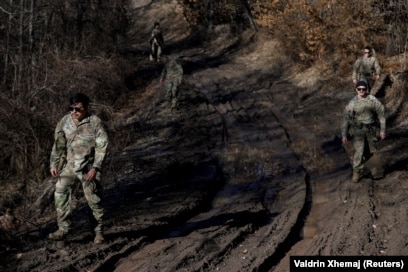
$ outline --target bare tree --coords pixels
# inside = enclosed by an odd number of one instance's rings
[[[388,25],[387,32],[387,39],[386,52],[387,56],[398,55],[400,56],[401,69],[406,69],[406,54],[408,47],[408,3],[405,1],[396,1],[393,0],[389,1],[385,1],[379,4],[379,8],[384,12],[384,22]]]
[[[6,85],[8,71],[9,65],[10,44],[10,35],[11,31],[13,14],[11,10],[7,10],[3,8],[1,8],[1,12],[6,14],[7,15],[8,13],[8,25],[6,29],[6,38],[4,48],[5,48],[4,53],[4,62],[3,75],[2,86]],[[9,0],[9,6],[12,7],[13,5],[13,0]]]
[[[251,10],[250,1],[251,0],[241,0],[241,2],[244,7],[250,24],[253,30],[258,30],[257,27],[256,23],[254,21]]]
[[[214,25],[214,0],[209,0],[208,3],[208,25],[209,29],[213,29]]]

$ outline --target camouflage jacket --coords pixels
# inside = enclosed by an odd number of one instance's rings
[[[356,60],[353,66],[352,79],[360,79],[362,75],[363,77],[372,76],[374,72],[375,73],[379,75],[381,73],[381,69],[379,64],[376,58],[372,56],[368,57],[361,57]]]
[[[183,77],[183,69],[182,67],[176,60],[172,59],[164,66],[161,76],[161,80],[163,80],[167,82],[172,82],[176,81],[179,83],[182,81]]]
[[[67,165],[76,172],[83,171],[88,167],[94,167],[100,170],[106,154],[108,145],[108,136],[100,118],[94,115],[89,115],[82,120],[77,126],[69,113],[67,114],[59,122],[56,127],[54,135],[54,143],[50,158],[50,168],[58,167],[62,155],[66,157]]]
[[[375,124],[378,120],[380,124],[380,130],[384,133],[386,128],[385,109],[382,103],[373,95],[369,95],[365,98],[361,99],[356,95],[347,105],[344,112],[341,130],[342,137],[346,137],[348,130],[350,126],[367,125],[371,125]]]

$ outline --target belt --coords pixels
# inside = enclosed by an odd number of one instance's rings
[[[354,125],[351,125],[357,129],[367,128],[369,129],[376,126],[375,125],[374,123],[366,124],[359,122],[357,122],[353,124]]]

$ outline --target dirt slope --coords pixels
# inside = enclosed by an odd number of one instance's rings
[[[0,271],[275,271],[289,271],[289,255],[406,255],[408,231],[403,227],[406,220],[406,163],[404,129],[396,120],[396,107],[389,112],[390,127],[388,139],[380,144],[387,168],[387,178],[374,182],[368,177],[356,184],[350,183],[350,146],[342,147],[339,137],[340,117],[344,106],[354,93],[349,88],[331,89],[319,80],[317,73],[310,70],[297,74],[287,73],[289,60],[279,54],[280,45],[265,33],[249,31],[235,36],[228,26],[217,27],[209,39],[201,39],[194,33],[189,33],[176,4],[159,1],[135,1],[134,17],[138,19],[128,48],[129,60],[135,64],[135,72],[132,77],[136,87],[132,95],[126,95],[117,109],[111,128],[130,132],[123,151],[114,155],[112,168],[117,170],[113,185],[105,189],[107,215],[106,228],[107,243],[101,246],[93,245],[88,211],[82,195],[78,195],[74,221],[76,228],[64,242],[49,242],[45,236],[55,228],[53,213],[44,215],[44,223],[21,235],[20,243],[3,254]],[[163,64],[148,62],[146,41],[152,24],[157,18],[161,21],[168,49],[181,56],[186,75],[185,81],[180,91],[180,103],[176,111],[171,111],[163,98],[164,94],[157,81]],[[387,93],[380,98],[389,105],[395,105]]]

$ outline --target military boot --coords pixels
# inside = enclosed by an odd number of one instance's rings
[[[352,182],[356,183],[359,182],[360,178],[361,180],[362,175],[362,171],[360,170],[353,170],[352,181]]]
[[[54,232],[49,234],[49,239],[58,241],[63,240],[66,236],[68,232],[64,232],[63,230],[58,229],[58,230]]]
[[[99,233],[96,233],[94,241],[95,244],[101,244],[105,242],[105,240],[103,234],[101,232],[97,232]]]

